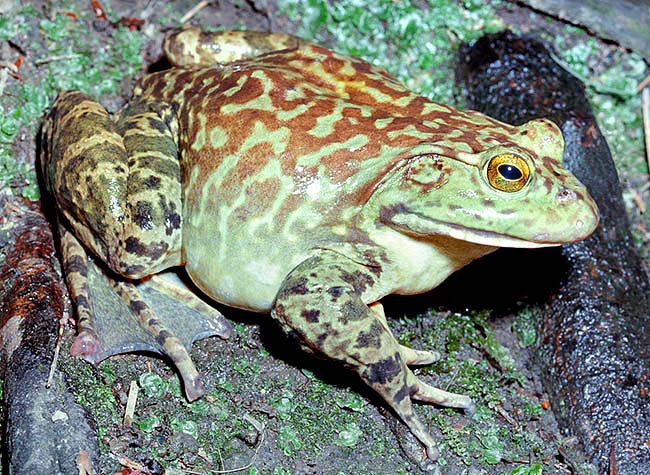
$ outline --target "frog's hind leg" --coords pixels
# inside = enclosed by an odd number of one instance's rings
[[[441,354],[437,351],[413,349],[398,343],[402,359],[407,365],[428,365],[440,360]],[[390,331],[385,315],[383,306],[379,301],[369,305],[369,308],[377,313],[379,319],[387,330]]]
[[[176,144],[178,134],[174,108],[170,104],[136,102],[125,107],[114,122],[104,108],[87,95],[77,91],[69,91],[59,95],[44,123],[41,136],[42,144],[41,165],[45,182],[57,205],[64,266],[70,291],[78,311],[79,331],[71,352],[95,363],[113,354],[146,350],[168,355],[183,377],[188,398],[193,399],[202,393],[196,370],[190,359],[188,349],[195,337],[213,334],[227,337],[230,327],[222,316],[209,318],[190,312],[190,316],[183,315],[184,309],[166,311],[167,305],[141,298],[146,287],[136,291],[130,279],[138,279],[181,263],[181,186]],[[113,275],[89,261],[81,242],[118,275]],[[157,305],[152,313],[151,305]]]
[[[163,103],[148,103],[136,102],[125,107],[119,114],[118,120],[114,121],[103,107],[87,95],[78,91],[67,91],[59,95],[45,119],[41,135],[41,166],[46,187],[53,197],[63,224],[113,271],[128,278],[137,279],[181,263],[182,200],[180,167],[176,143],[178,129],[173,106]]]
[[[425,447],[429,457],[435,459],[438,455],[437,445],[414,413],[411,397],[451,407],[472,408],[472,401],[466,396],[456,395],[432,388],[417,380],[406,364],[405,359],[419,361],[423,359],[428,360],[435,356],[428,352],[416,352],[399,345],[386,325],[385,318],[375,309],[371,310],[362,300],[363,293],[370,293],[377,277],[372,271],[335,253],[323,252],[318,256],[312,257],[295,268],[284,281],[276,299],[272,314],[286,334],[296,339],[303,348],[310,352],[337,360],[353,370],[388,403],[416,437]]]
[[[215,335],[226,338],[230,335],[231,327],[220,313],[200,300],[193,293],[191,298],[181,289],[169,284],[153,284],[149,281],[135,285],[129,280],[109,275],[95,263],[89,260],[82,245],[63,226],[59,229],[68,285],[77,310],[78,320],[78,334],[70,350],[72,356],[79,356],[96,365],[110,355],[139,351],[148,351],[168,356],[181,375],[188,400],[194,400],[204,393],[201,379],[187,351],[194,339]],[[172,299],[182,302],[187,308],[170,303]]]
[[[299,38],[287,34],[252,31],[233,31],[205,32],[194,26],[184,26],[184,27],[166,36],[163,44],[163,48],[167,57],[173,65],[178,66],[196,65],[211,66],[218,66],[241,60],[252,58],[275,51],[294,49],[308,42]]]

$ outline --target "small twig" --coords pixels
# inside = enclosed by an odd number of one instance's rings
[[[123,425],[127,427],[131,427],[133,421],[134,415],[139,389],[136,381],[132,380],[130,386],[128,397],[123,424]]]
[[[210,2],[206,0],[202,0],[195,6],[190,10],[181,18],[180,23],[185,23],[201,10],[207,6]]]
[[[81,54],[68,54],[66,55],[52,56],[42,59],[35,61],[35,65],[39,65],[55,61],[70,59],[82,56]]]
[[[645,213],[646,207],[645,203],[644,203],[640,193],[636,190],[634,188],[630,188],[633,200],[639,209],[641,214]]]
[[[502,456],[502,460],[507,463],[518,464],[525,464],[530,465],[531,461],[532,460],[527,459],[517,458],[511,458],[506,456]]]
[[[1,72],[5,71],[13,77],[21,81],[23,80],[23,77],[17,72],[19,67],[15,64],[11,62],[7,61],[0,61],[0,69],[4,70],[0,72]],[[2,84],[2,89],[4,89],[4,84]]]
[[[131,470],[139,473],[143,472],[149,474],[150,472],[142,465],[130,459],[125,456],[119,455],[109,451],[109,456],[116,459],[122,466],[126,467]]]
[[[8,70],[6,69],[0,69],[0,96],[2,96],[4,89],[5,88],[8,75]]]
[[[93,471],[92,466],[88,452],[82,449],[79,453],[76,461],[79,475],[94,475]]]
[[[68,321],[68,315],[64,313],[62,317],[59,322],[59,326],[53,359],[50,368],[47,381],[45,387],[49,389],[51,387],[56,369],[60,352],[60,348],[62,343],[62,339],[65,327]]]
[[[618,468],[617,463],[614,446],[612,445],[610,449],[609,462],[609,475],[618,475]]]
[[[500,406],[496,406],[497,411],[506,421],[507,422],[513,426],[518,430],[519,430],[519,425],[517,421],[513,418],[504,410],[502,406],[498,405]]]
[[[639,83],[637,91],[640,92],[647,86],[650,85],[650,75],[649,75]]]
[[[15,63],[14,63],[10,61],[0,61],[0,67],[6,68],[10,71],[17,73],[18,69],[18,68]]]
[[[641,91],[642,103],[642,107],[644,126],[644,130],[646,150],[646,158],[648,163],[649,173],[650,171],[650,87],[646,87]]]

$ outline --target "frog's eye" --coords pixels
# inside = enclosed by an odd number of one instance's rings
[[[498,190],[508,192],[516,192],[520,190],[525,186],[529,179],[530,171],[526,161],[516,155],[508,153],[502,153],[493,157],[489,162],[487,166],[487,178],[490,185]]]

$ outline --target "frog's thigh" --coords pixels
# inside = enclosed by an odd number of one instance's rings
[[[77,91],[69,91],[59,95],[44,123],[42,165],[46,184],[56,201],[58,211],[64,218],[64,224],[115,272],[131,278],[138,278],[180,263],[181,199],[180,171],[174,139],[175,119],[168,106],[155,107],[142,105],[125,108],[120,115],[120,123],[115,123],[103,107],[87,95]]]
[[[435,443],[413,411],[411,396],[423,394],[423,400],[464,407],[472,402],[467,397],[461,396],[452,401],[444,391],[437,393],[419,381],[407,367],[402,356],[402,349],[376,311],[370,310],[359,297],[375,284],[375,276],[365,268],[335,253],[324,252],[318,256],[309,259],[295,268],[284,281],[278,294],[272,314],[288,335],[295,337],[306,350],[332,358],[351,368],[391,406],[427,450],[429,457],[435,458],[438,452]]]

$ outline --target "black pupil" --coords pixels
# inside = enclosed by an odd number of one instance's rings
[[[523,176],[521,171],[515,166],[507,164],[503,164],[498,167],[499,172],[505,179],[512,180],[518,180]]]

